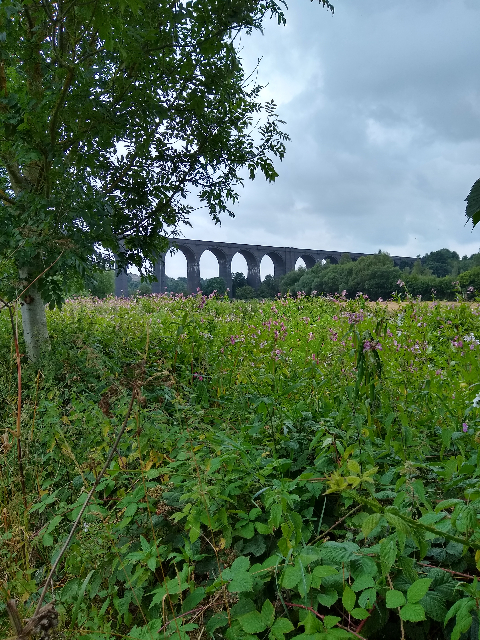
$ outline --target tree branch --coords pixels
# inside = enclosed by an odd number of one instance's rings
[[[4,201],[6,204],[13,205],[15,204],[15,201],[8,197],[8,196],[4,191],[0,189],[0,199]]]
[[[62,90],[56,104],[52,115],[49,129],[50,137],[51,144],[54,145],[55,141],[55,132],[60,111],[65,101],[66,95],[71,85],[74,75],[74,69],[67,66],[68,70],[67,73]]]

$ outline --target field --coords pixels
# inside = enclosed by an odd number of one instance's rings
[[[22,359],[21,412],[18,408],[17,366],[9,319],[0,316],[2,436],[0,458],[0,637],[13,636],[4,603],[15,597],[21,618],[32,617],[47,575],[97,478],[98,484],[48,590],[46,601],[54,600],[60,621],[51,638],[128,639],[318,640],[335,638],[455,640],[479,638],[480,568],[480,422],[477,396],[480,392],[480,307],[411,301],[396,308],[355,300],[297,297],[268,301],[234,302],[198,296],[186,298],[150,296],[126,300],[75,299],[48,315],[53,347],[37,368]],[[105,475],[98,477],[123,422],[127,426]]]

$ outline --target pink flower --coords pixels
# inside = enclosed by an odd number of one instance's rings
[[[468,430],[468,425],[465,423],[462,424],[462,429],[465,434]]]

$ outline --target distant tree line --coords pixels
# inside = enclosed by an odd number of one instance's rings
[[[327,261],[317,263],[311,270],[301,267],[286,274],[283,278],[277,279],[270,275],[266,276],[257,290],[248,285],[246,276],[240,271],[233,274],[231,296],[236,299],[275,298],[278,294],[295,296],[299,291],[311,295],[333,295],[344,292],[347,297],[355,297],[358,292],[362,292],[374,300],[391,298],[393,293],[408,292],[415,297],[420,295],[425,300],[439,299],[454,300],[459,294],[467,298],[480,291],[480,253],[460,258],[457,252],[442,248],[418,258],[412,267],[405,263],[395,266],[391,257],[384,251],[353,261],[348,253],[343,253],[338,265]],[[84,286],[91,294],[101,298],[114,294],[114,271],[99,271],[89,276]],[[208,296],[215,291],[220,297],[227,293],[226,283],[220,276],[208,279],[200,279],[201,291]],[[141,281],[139,275],[129,274],[129,295],[146,295],[151,293],[151,283]],[[166,292],[187,295],[187,277],[171,278],[167,276],[164,287]]]
[[[376,254],[362,257],[353,262],[348,253],[343,254],[338,264],[318,263],[310,269],[301,268],[290,272],[281,280],[280,293],[295,295],[301,291],[308,295],[317,294],[332,295],[345,292],[346,297],[355,297],[358,292],[362,292],[374,300],[391,298],[393,293],[407,292],[415,297],[420,295],[425,300],[439,299],[454,300],[460,294],[466,297],[473,297],[475,291],[480,291],[480,253],[460,258],[456,252],[446,249],[442,249],[418,258],[412,267],[405,265],[401,268],[394,265],[392,258],[386,253],[380,251]]]

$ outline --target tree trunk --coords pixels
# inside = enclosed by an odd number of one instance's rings
[[[48,349],[50,345],[46,319],[45,304],[37,287],[36,284],[32,284],[27,290],[21,302],[21,308],[23,331],[28,357],[32,362],[36,361],[42,352]],[[28,284],[34,276],[29,277],[29,269],[20,269],[20,277]]]

